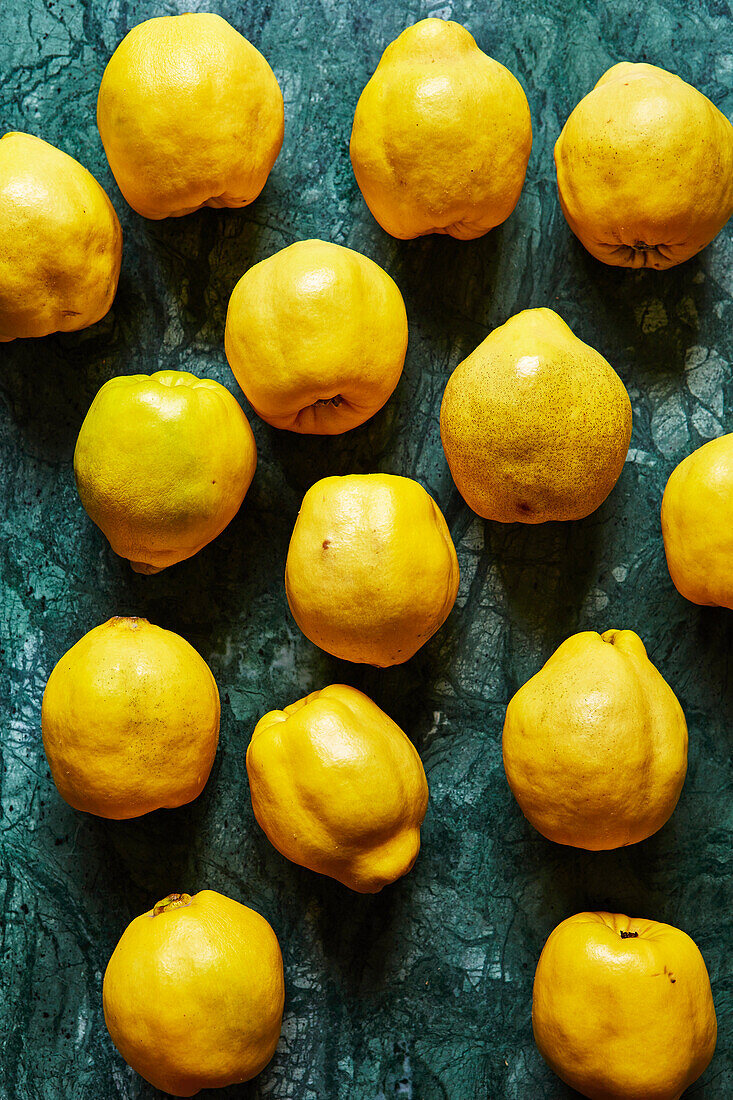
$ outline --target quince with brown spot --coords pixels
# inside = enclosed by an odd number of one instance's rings
[[[414,479],[390,474],[351,475],[326,477],[312,486],[304,497],[288,549],[285,576],[286,593],[293,617],[305,636],[326,651],[342,659],[384,667],[408,661],[441,627],[456,601],[460,566],[445,518],[430,494]]]
[[[539,958],[534,981],[532,1020],[535,1039],[542,1056],[560,1078],[590,1100],[677,1100],[710,1064],[716,1044],[717,1024],[708,972],[698,947],[685,932],[668,924],[603,912],[582,912],[563,921],[550,935]]]

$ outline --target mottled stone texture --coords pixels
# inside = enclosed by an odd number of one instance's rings
[[[612,269],[593,261],[571,235],[558,208],[552,146],[569,111],[609,65],[624,58],[672,67],[730,114],[733,109],[733,25],[727,0],[541,0],[444,3],[325,0],[4,0],[0,9],[0,124],[43,136],[83,161],[109,190],[125,231],[121,285],[110,317],[86,332],[0,347],[2,490],[2,703],[11,705],[3,727],[0,899],[4,925],[0,971],[0,1096],[5,1100],[140,1100],[158,1095],[125,1065],[108,1040],[101,1013],[101,975],[126,922],[172,890],[219,889],[256,907],[272,922],[284,949],[288,995],[282,1040],[274,1061],[254,1084],[206,1096],[303,1100],[412,1098],[416,1100],[563,1100],[571,1095],[542,1063],[531,1038],[530,1008],[533,968],[545,938],[557,921],[584,907],[609,908],[678,923],[698,941],[710,969],[720,1024],[719,1052],[691,1096],[720,1100],[733,1096],[731,968],[731,612],[696,608],[676,594],[665,567],[658,512],[666,477],[684,454],[731,425],[733,243],[729,229],[698,258],[666,273]],[[366,426],[340,438],[300,437],[271,429],[251,415],[259,450],[259,470],[241,513],[219,539],[194,559],[154,577],[137,576],[113,554],[78,504],[71,463],[76,432],[97,388],[115,374],[175,367],[217,378],[242,399],[224,360],[223,333],[227,296],[248,265],[308,235],[359,248],[387,268],[406,297],[411,339],[404,377],[388,406]],[[679,807],[660,835],[627,850],[593,855],[553,845],[532,831],[510,796],[501,767],[500,736],[506,700],[570,632],[611,627],[635,628],[682,701],[690,726],[690,769]],[[601,510],[583,522],[536,528],[487,524],[469,512],[453,487],[439,442],[438,409],[447,374],[492,328],[523,307],[551,305],[616,367],[630,390],[635,415],[631,450],[618,486]],[[427,14],[456,18],[521,79],[533,110],[534,146],[524,195],[507,225],[470,244],[437,237],[406,243],[391,240],[373,221],[351,176],[348,141],[354,104],[386,45],[406,25]],[[124,33],[147,16],[194,9],[220,11],[265,53],[280,80],[286,103],[286,144],[260,200],[243,212],[206,211],[181,220],[146,222],[125,206],[108,170],[94,121],[96,91],[107,59]],[[40,739],[41,691],[56,660],[81,634],[114,614],[141,614],[188,637],[212,666],[222,693],[222,738],[211,780],[197,804],[126,824],[78,815],[61,801],[50,779]],[[261,713],[338,679],[364,689],[404,726],[422,754],[432,791],[420,858],[412,874],[377,897],[363,897],[286,862],[271,848],[253,820],[244,761],[251,730]],[[282,578],[288,538],[304,491],[323,474],[375,470],[413,475],[441,502],[458,549],[463,577],[457,606],[439,636],[404,667],[379,672],[331,660],[302,637],[288,613]]]

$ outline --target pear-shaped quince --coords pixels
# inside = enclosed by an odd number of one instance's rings
[[[609,630],[601,635],[588,630],[566,640],[538,673],[516,692],[507,709],[503,738],[504,763],[508,782],[525,816],[548,840],[592,850],[610,849],[642,841],[660,829],[669,818],[679,798],[687,768],[687,728],[682,708],[670,687],[649,660],[641,639],[631,630]]]
[[[630,400],[620,377],[599,353],[576,337],[560,317],[548,308],[521,311],[492,333],[454,370],[445,389],[440,416],[441,438],[455,484],[470,507],[482,517],[503,522],[539,523],[550,520],[574,520],[589,515],[604,501],[620,475],[629,446],[632,416]]]
[[[362,93],[356,108],[350,146],[351,158],[357,182],[374,217],[389,234],[405,239],[432,233],[448,234],[464,240],[479,237],[508,218],[520,197],[532,143],[530,111],[522,86],[508,69],[482,52],[469,32],[458,23],[429,17],[406,29],[386,49],[375,72]]]

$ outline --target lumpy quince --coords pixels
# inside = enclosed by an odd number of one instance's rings
[[[151,219],[182,216],[204,207],[246,207],[261,191],[283,143],[283,98],[274,74],[264,56],[223,18],[213,13],[186,13],[149,19],[135,26],[116,48],[105,70],[98,95],[97,120],[101,139],[113,173],[124,197],[139,214]]]
[[[410,871],[420,848],[420,827],[427,808],[428,787],[419,755],[403,731],[365,694],[346,685],[332,685],[259,719],[246,755],[254,815],[273,845],[291,861],[334,878],[359,893],[373,893]]]

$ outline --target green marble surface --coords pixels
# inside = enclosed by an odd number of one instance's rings
[[[731,612],[693,607],[676,594],[665,567],[659,521],[661,493],[671,469],[692,448],[731,427],[733,239],[729,228],[700,257],[666,273],[612,269],[593,261],[569,233],[557,203],[551,148],[569,111],[609,65],[624,58],[669,66],[733,113],[733,21],[727,0],[564,0],[348,3],[337,0],[180,0],[2,0],[0,7],[0,124],[42,135],[82,161],[108,189],[124,227],[124,258],[119,292],[109,317],[89,331],[0,347],[2,493],[2,723],[0,1095],[4,1100],[147,1100],[158,1095],[125,1065],[108,1040],[101,1013],[101,976],[125,923],[172,890],[215,888],[253,905],[272,922],[283,948],[288,991],[282,1039],[273,1063],[250,1085],[202,1095],[253,1100],[387,1100],[567,1100],[572,1095],[542,1063],[529,1024],[532,975],[543,941],[557,921],[582,908],[609,908],[680,924],[698,941],[710,970],[721,1031],[716,1058],[689,1095],[704,1100],[733,1097],[733,998],[731,986],[731,735],[733,707]],[[367,425],[339,439],[279,433],[251,416],[260,455],[257,476],[240,514],[220,538],[193,559],[154,577],[140,577],[114,555],[79,505],[70,464],[78,427],[100,383],[116,374],[177,367],[219,379],[241,398],[222,354],[228,294],[245,267],[299,238],[317,235],[364,251],[391,272],[404,294],[411,326],[405,374],[388,406]],[[678,810],[660,834],[627,850],[594,854],[552,845],[531,830],[509,794],[501,767],[500,734],[507,699],[570,632],[612,626],[636,629],[681,700],[690,726],[690,768]],[[583,522],[534,528],[485,524],[468,511],[453,486],[440,448],[437,415],[445,380],[456,363],[510,314],[548,304],[613,363],[629,389],[635,413],[631,450],[618,486],[600,510]],[[528,178],[518,209],[504,226],[471,244],[436,237],[408,243],[393,241],[373,221],[352,178],[347,144],[355,101],[385,46],[404,26],[427,14],[456,18],[520,78],[530,100],[535,138]],[[194,9],[219,11],[265,53],[281,83],[286,103],[286,144],[260,200],[242,212],[205,211],[178,221],[146,222],[127,208],[111,178],[94,123],[95,95],[106,60],[127,30],[148,16]],[[84,816],[67,807],[55,792],[40,742],[40,705],[46,677],[67,646],[112,614],[141,614],[186,636],[211,664],[222,694],[222,738],[211,781],[195,805],[123,824]],[[422,754],[432,791],[420,858],[412,874],[376,897],[363,897],[284,861],[253,821],[244,760],[251,731],[260,714],[337,679],[363,688],[405,727]],[[339,663],[305,641],[289,616],[282,581],[287,541],[304,491],[323,474],[374,470],[410,474],[434,493],[449,521],[463,570],[458,602],[444,629],[407,665],[382,672]]]

